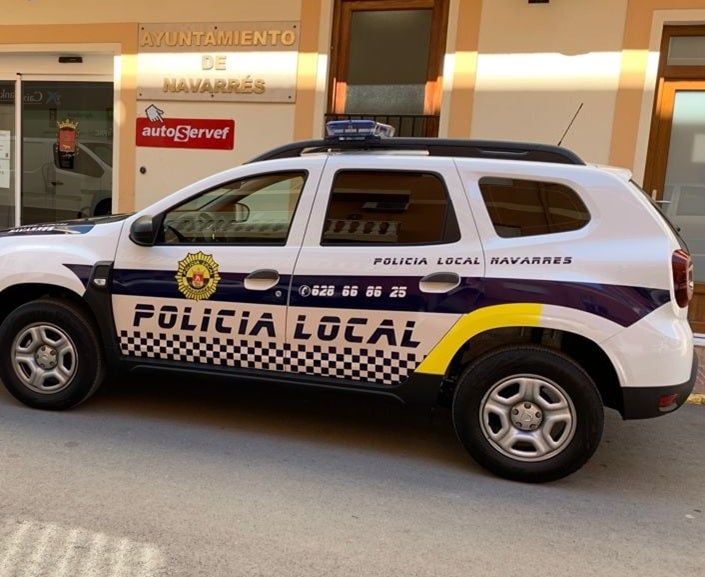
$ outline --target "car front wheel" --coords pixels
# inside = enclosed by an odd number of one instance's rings
[[[41,299],[24,304],[8,315],[0,327],[0,377],[8,390],[15,398],[32,407],[47,409],[65,409],[79,404],[91,396],[103,381],[105,370],[100,341],[94,327],[76,305],[66,301],[55,299]]]

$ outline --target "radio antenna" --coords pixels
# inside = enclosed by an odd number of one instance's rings
[[[561,145],[565,137],[572,126],[579,113],[582,108],[584,103],[582,102],[581,102],[577,110],[571,120],[569,124],[559,141],[557,145],[557,147]]]

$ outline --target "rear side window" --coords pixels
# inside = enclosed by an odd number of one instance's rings
[[[375,244],[421,245],[456,242],[460,237],[458,223],[443,180],[437,174],[421,172],[401,171],[374,171],[344,170],[336,174],[326,215],[325,226],[322,236],[322,244],[342,244],[346,245]]]
[[[590,214],[578,194],[567,186],[557,183],[497,177],[482,177],[479,182],[480,189],[491,220],[498,235],[507,238],[560,233],[580,229],[590,221]]]

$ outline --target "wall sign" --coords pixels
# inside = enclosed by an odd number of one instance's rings
[[[145,24],[140,24],[137,84],[138,99],[151,100],[233,101],[256,102],[295,102],[299,38],[299,22],[247,22],[242,23]]]
[[[138,117],[136,127],[136,146],[152,147],[230,150],[234,149],[234,121],[230,119],[202,119],[164,118],[154,121],[146,117]]]

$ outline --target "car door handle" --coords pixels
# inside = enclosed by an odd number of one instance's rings
[[[422,292],[431,293],[443,293],[448,292],[459,286],[460,282],[460,277],[457,273],[451,272],[439,272],[430,274],[422,278],[419,283],[419,287]]]
[[[244,280],[244,287],[249,290],[254,290],[261,291],[270,289],[277,285],[280,279],[280,277],[277,271],[270,269],[261,269],[253,272],[246,276]]]
[[[63,182],[59,181],[50,181],[50,185],[51,184],[54,186],[60,186],[64,184]]]

